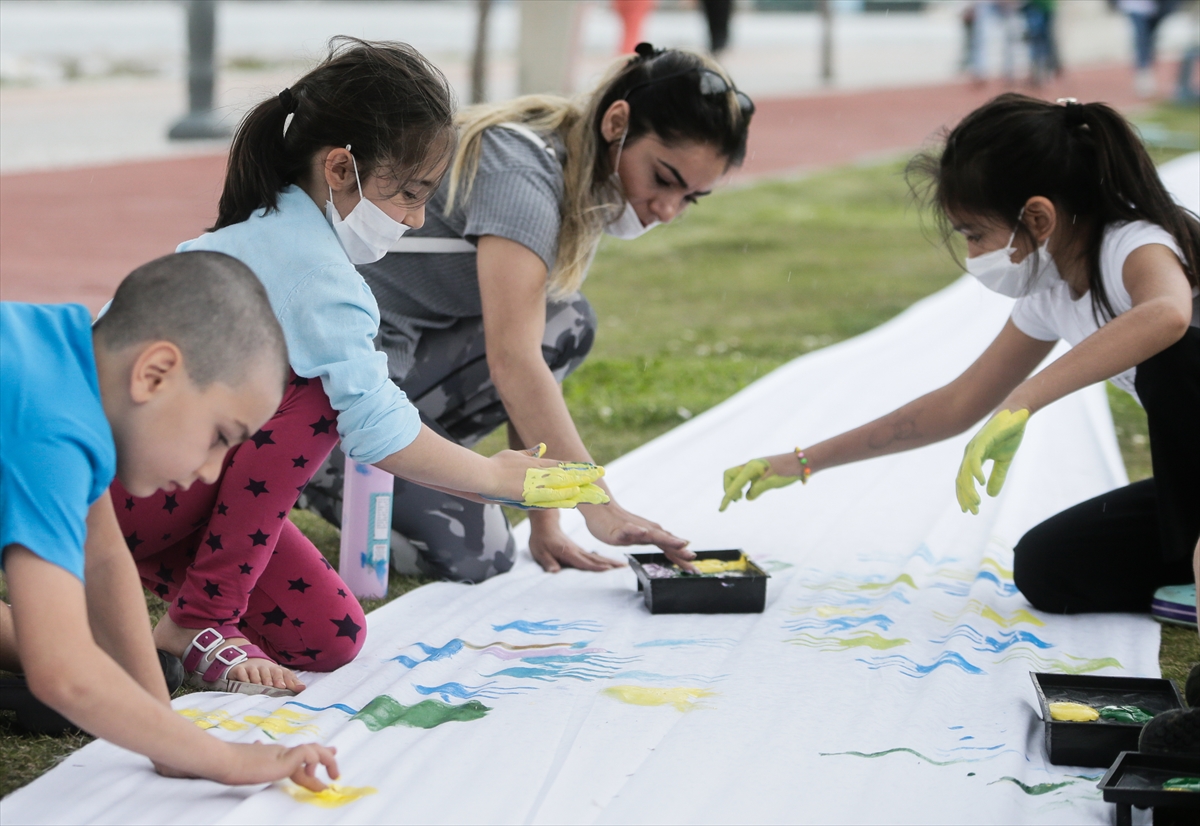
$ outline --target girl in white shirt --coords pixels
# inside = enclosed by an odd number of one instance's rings
[[[1049,102],[1007,93],[978,108],[949,133],[941,155],[918,155],[908,170],[924,183],[947,240],[954,231],[967,238],[967,270],[992,290],[1018,298],[1011,317],[989,348],[957,379],[877,420],[804,449],[754,460],[725,471],[723,509],[749,486],[748,499],[833,466],[923,446],[959,434],[990,413],[994,414],[968,445],[956,482],[961,509],[978,513],[977,480],[993,497],[999,492],[1030,416],[1065,395],[1106,378],[1136,397],[1147,411],[1154,476],[1077,505],[1030,529],[1015,547],[1014,579],[1034,607],[1051,612],[1147,611],[1157,587],[1191,581],[1200,527],[1200,343],[1197,278],[1200,255],[1200,220],[1171,200],[1139,138],[1121,116],[1103,103]],[[1030,377],[1060,337],[1074,346],[1067,354]],[[989,479],[981,467],[993,461]]]

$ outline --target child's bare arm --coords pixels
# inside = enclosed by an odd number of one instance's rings
[[[207,734],[179,716],[166,703],[148,693],[96,644],[90,631],[83,585],[72,575],[16,544],[3,549],[19,658],[33,694],[84,730],[122,747],[146,755],[167,774],[202,777],[230,784],[268,783],[286,777],[317,792],[325,786],[313,776],[318,765],[325,765],[331,778],[339,776],[333,750],[315,744],[290,748],[260,744],[229,744]]]
[[[96,644],[153,697],[164,703],[169,702],[164,679],[152,639],[149,618],[137,571],[118,524],[107,490],[89,509],[85,547],[85,595],[90,625]]]
[[[1178,258],[1169,248],[1155,243],[1134,250],[1127,258],[1123,268],[1123,280],[1133,302],[1132,309],[1113,319],[1074,347],[1068,353],[1014,389],[1001,407],[1014,411],[1025,408],[1032,414],[1049,404],[1077,390],[1125,371],[1172,345],[1186,333],[1192,316],[1191,289]]]

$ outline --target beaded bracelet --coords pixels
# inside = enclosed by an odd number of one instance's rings
[[[801,466],[801,470],[800,479],[802,484],[806,484],[808,478],[811,474],[812,470],[806,457],[804,451],[799,447],[795,447],[794,452]]]

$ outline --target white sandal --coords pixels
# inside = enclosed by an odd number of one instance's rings
[[[194,689],[253,695],[263,695],[275,697],[297,696],[292,690],[243,681],[227,679],[227,675],[232,668],[249,659],[251,655],[265,659],[271,659],[259,648],[251,644],[243,646],[226,644],[225,638],[213,627],[200,632],[187,647],[182,658],[183,666],[186,673],[185,684]]]

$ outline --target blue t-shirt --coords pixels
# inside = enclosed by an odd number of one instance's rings
[[[90,313],[81,305],[41,305],[0,302],[0,551],[15,543],[83,580],[86,519],[89,507],[105,492],[115,475],[116,451],[112,433],[101,403],[93,347]]]

